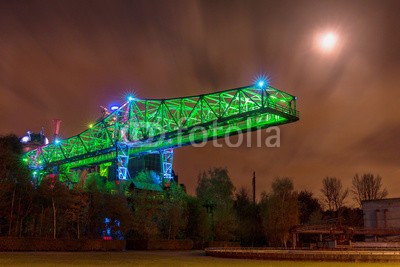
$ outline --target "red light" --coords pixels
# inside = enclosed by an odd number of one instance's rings
[[[105,236],[104,235],[103,240],[112,240],[112,237],[110,236]]]

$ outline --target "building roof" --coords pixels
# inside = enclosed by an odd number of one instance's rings
[[[367,203],[382,202],[380,203],[385,202],[396,202],[400,201],[400,198],[385,198],[383,199],[379,199],[369,200],[365,200],[361,201],[362,204]]]

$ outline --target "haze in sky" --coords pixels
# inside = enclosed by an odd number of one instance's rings
[[[256,132],[250,134],[252,147],[246,147],[248,135],[244,136],[244,144],[237,148],[214,148],[210,142],[203,148],[186,147],[175,150],[174,169],[190,193],[194,192],[199,171],[214,166],[226,166],[237,189],[242,186],[250,188],[253,170],[257,176],[257,194],[269,190],[270,182],[277,176],[292,176],[296,188],[311,190],[318,196],[324,176],[337,176],[349,187],[354,173],[370,172],[381,175],[391,197],[399,197],[400,157],[400,74],[400,2],[395,0],[375,1],[371,0],[333,1],[279,1],[1,1],[0,9],[0,134],[14,133],[21,136],[28,130],[39,132],[42,126],[51,137],[53,118],[62,119],[61,134],[64,138],[80,133],[99,116],[99,107],[122,102],[129,92],[140,98],[166,98],[207,93],[251,84],[257,75],[266,74],[270,79],[271,85],[298,97],[297,107],[300,111],[300,121],[281,127],[281,144],[279,148],[256,147]],[[319,38],[326,38],[324,47],[318,42]]]

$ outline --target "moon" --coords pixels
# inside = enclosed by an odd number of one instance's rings
[[[332,32],[328,32],[323,34],[318,38],[318,41],[317,41],[319,49],[323,52],[328,53],[334,51],[335,47],[336,48],[338,40],[338,37],[336,33]]]

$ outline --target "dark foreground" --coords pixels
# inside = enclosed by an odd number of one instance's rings
[[[339,261],[348,262],[396,262],[400,265],[400,251],[396,250],[357,250],[353,249],[345,250],[291,250],[268,248],[206,248],[206,255],[216,257],[230,258],[274,260],[297,261],[331,261],[335,262]]]
[[[382,263],[355,263],[333,262],[311,262],[303,261],[299,262],[291,261],[277,261],[257,260],[235,259],[220,258],[205,256],[204,251],[131,251],[127,252],[25,252],[27,253],[19,252],[15,253],[9,252],[0,253],[0,266],[96,266],[169,266],[266,266],[270,267],[293,266],[308,266],[312,267],[320,266],[325,267],[346,266],[350,267],[361,266],[382,266]],[[399,266],[399,263],[385,263],[385,266]]]

